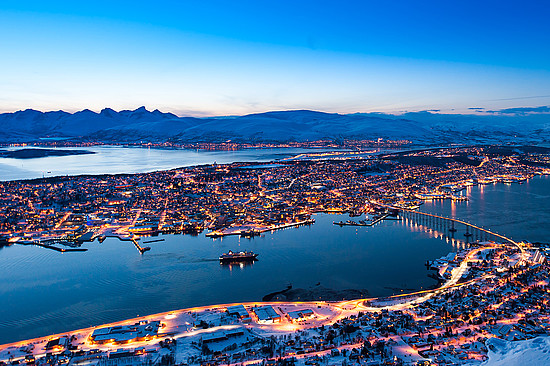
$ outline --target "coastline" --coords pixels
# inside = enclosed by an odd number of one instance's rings
[[[140,311],[140,313],[141,313],[141,312]]]

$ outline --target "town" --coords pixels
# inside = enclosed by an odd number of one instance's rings
[[[264,164],[238,163],[221,165],[217,164],[139,174],[59,177],[0,183],[0,245],[21,244],[35,244],[59,250],[73,250],[85,242],[112,236],[136,242],[142,236],[176,233],[198,234],[206,229],[211,237],[230,235],[254,236],[262,232],[292,226],[313,224],[315,212],[359,213],[381,214],[385,207],[416,209],[425,200],[442,199],[465,200],[460,191],[469,185],[499,182],[505,184],[522,183],[533,175],[549,173],[548,152],[542,148],[523,148],[523,152],[511,147],[486,146],[423,150],[373,155],[340,152],[303,154],[297,157]]]
[[[259,233],[297,225],[314,225],[314,214],[320,212],[349,213],[350,218],[366,213],[370,224],[389,217],[454,230],[455,222],[477,231],[477,238],[461,249],[444,257],[428,261],[427,265],[440,282],[436,288],[380,298],[357,299],[334,302],[324,301],[290,302],[278,301],[226,304],[178,310],[0,346],[0,364],[70,365],[210,365],[225,364],[300,365],[355,364],[420,365],[477,364],[487,359],[493,337],[516,342],[547,334],[550,330],[548,244],[520,242],[455,218],[447,218],[416,211],[424,200],[446,199],[460,201],[467,199],[461,192],[466,186],[480,184],[520,184],[537,174],[548,174],[548,150],[528,147],[477,146],[440,149],[427,149],[368,155],[358,152],[312,153],[268,163],[250,163],[216,164],[140,174],[63,177],[0,183],[0,245],[37,245],[60,251],[85,250],[88,242],[113,236],[133,242],[144,256],[146,250],[137,243],[144,236],[178,233],[196,235],[204,231],[211,237],[230,235],[253,236]],[[351,220],[340,225],[368,225],[367,221],[359,222]]]

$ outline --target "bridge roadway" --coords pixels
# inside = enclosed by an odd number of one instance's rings
[[[440,219],[465,225],[466,226],[486,233],[494,236],[504,240],[517,247],[523,255],[524,250],[520,243],[517,242],[512,239],[489,230],[467,222],[459,219],[451,218],[446,217],[438,215],[412,210],[401,208],[399,207],[387,206],[388,208],[395,209],[412,214],[421,215],[428,217]]]

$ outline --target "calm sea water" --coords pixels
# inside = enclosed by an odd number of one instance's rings
[[[92,151],[96,154],[24,159],[0,158],[0,181],[27,179],[66,175],[97,174],[139,173],[170,169],[187,166],[217,163],[229,163],[243,161],[249,162],[253,161],[262,162],[290,157],[301,153],[327,151],[323,149],[279,148],[269,149],[247,149],[235,151],[217,151],[174,149],[163,149],[111,146],[97,146],[75,149]]]
[[[2,311],[0,317],[0,343],[74,329],[132,317],[198,305],[259,300],[268,293],[283,289],[289,282],[296,288],[308,288],[320,282],[323,286],[336,289],[366,289],[373,295],[387,295],[403,289],[421,289],[436,283],[426,276],[425,259],[439,257],[453,250],[453,245],[436,238],[430,233],[415,231],[397,221],[387,221],[370,228],[337,227],[331,221],[347,220],[347,216],[331,215],[316,215],[317,222],[313,226],[287,229],[251,239],[232,237],[213,240],[204,236],[174,235],[160,236],[166,241],[147,244],[153,249],[141,256],[131,243],[108,239],[101,244],[96,242],[85,244],[89,252],[71,253],[60,253],[38,247],[17,245],[0,249],[0,295]],[[251,266],[229,268],[219,264],[217,258],[221,253],[240,249],[252,250],[259,254],[259,260]]]

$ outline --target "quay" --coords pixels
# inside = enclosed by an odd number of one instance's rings
[[[62,248],[43,243],[39,242],[31,241],[32,242],[24,241],[18,241],[17,244],[26,245],[33,245],[53,250],[60,252],[84,252],[88,250],[89,249],[83,248]]]
[[[153,240],[150,240],[142,242],[145,244],[149,243],[160,242],[165,241],[165,239],[157,239]]]
[[[270,226],[268,227],[259,227],[242,229],[236,228],[228,228],[221,230],[216,230],[209,233],[205,234],[206,237],[210,237],[214,238],[227,236],[234,235],[239,235],[245,237],[250,237],[259,235],[262,233],[287,228],[300,226],[305,225],[310,225],[314,223],[316,219],[307,219],[301,221]]]
[[[348,221],[348,222],[339,221],[341,222],[333,222],[334,225],[343,226],[365,226],[369,227],[373,226],[383,220],[387,219],[389,215],[391,214],[387,213],[375,218],[376,219],[369,223],[365,222],[360,222],[364,220],[360,220],[359,222]]]
[[[141,247],[137,241],[136,239],[132,238],[131,240],[136,248],[137,248],[141,255],[142,254],[145,252],[150,250],[151,248],[147,246],[145,247]]]
[[[112,234],[106,234],[102,236],[106,237],[104,238],[111,237],[116,238],[121,241],[131,241],[139,252],[142,254],[145,252],[150,250],[151,248],[147,246],[148,247],[141,247],[138,242],[139,238],[135,238],[134,236],[130,237],[124,237],[120,235]]]

